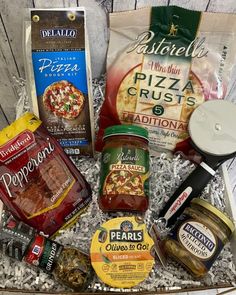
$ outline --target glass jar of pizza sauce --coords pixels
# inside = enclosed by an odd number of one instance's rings
[[[209,203],[199,198],[197,198],[192,200],[190,207],[186,208],[171,231],[166,240],[164,240],[164,251],[170,256],[181,263],[185,268],[191,272],[194,277],[201,278],[207,273],[225,245],[230,239],[235,228],[233,223],[226,215]]]
[[[128,211],[144,212],[148,209],[149,201],[149,161],[148,138],[148,131],[142,127],[130,125],[115,125],[107,128],[103,137],[104,147],[102,152],[101,167],[99,203],[100,208],[104,211]]]

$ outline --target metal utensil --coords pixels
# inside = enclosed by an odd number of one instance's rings
[[[167,225],[173,224],[177,218],[189,204],[192,199],[199,196],[199,195],[206,185],[214,175],[216,171],[223,162],[235,156],[236,156],[236,105],[228,101],[222,100],[212,100],[204,103],[194,110],[190,118],[188,128],[191,139],[191,143],[196,150],[202,155],[204,160],[197,167],[180,186],[170,198],[161,211],[160,216],[165,219]]]

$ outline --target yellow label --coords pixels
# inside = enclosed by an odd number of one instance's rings
[[[25,114],[15,121],[10,125],[2,130],[0,133],[0,146],[4,145],[6,143],[22,132],[26,130],[28,130],[34,132],[42,123],[34,114],[30,113],[25,113]]]
[[[154,264],[154,259],[151,253],[153,253],[154,249],[153,247],[154,243],[148,233],[145,225],[143,221],[140,217],[136,217],[120,217],[112,219],[103,224],[95,233],[92,240],[90,252],[92,265],[99,278],[105,283],[110,286],[120,288],[130,288],[135,286],[147,278]]]
[[[59,197],[57,201],[52,205],[41,210],[33,214],[26,218],[30,219],[45,213],[48,211],[52,210],[60,206],[61,204],[67,196],[70,191],[75,183],[75,179],[71,177],[69,178],[68,178],[66,182],[68,187],[63,191],[63,185],[57,193]],[[63,184],[64,186],[66,185],[64,184]],[[60,195],[61,193],[61,197]]]

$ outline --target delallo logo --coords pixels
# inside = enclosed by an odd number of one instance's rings
[[[33,133],[27,130],[15,137],[7,143],[4,145],[0,147],[0,162],[5,162],[31,145],[35,142],[35,139]]]
[[[60,37],[67,38],[76,38],[77,36],[77,31],[76,29],[62,28],[51,28],[49,29],[44,29],[40,30],[41,39],[42,38],[56,38]]]

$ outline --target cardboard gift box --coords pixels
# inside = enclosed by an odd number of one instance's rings
[[[1,71],[0,104],[0,126],[3,127],[15,119],[15,106],[17,101],[19,113],[22,108],[24,98],[21,91],[19,100],[19,93],[17,94],[18,89],[16,83],[12,83],[13,77],[24,77],[23,62],[23,56],[21,50],[19,50],[19,45],[21,41],[22,32],[19,33],[24,14],[23,9],[31,7],[47,7],[48,3],[39,0],[31,1],[22,1],[20,6],[18,1],[14,0],[9,2],[6,0],[0,3],[2,17],[0,24],[0,32],[1,48],[0,57]],[[90,28],[93,33],[89,35],[90,43],[94,45],[91,49],[92,55],[92,69],[94,78],[99,77],[104,71],[105,54],[107,47],[107,16],[105,11],[116,11],[139,8],[143,6],[154,5],[159,5],[160,2],[154,1],[143,1],[139,0],[135,1],[109,0],[100,2],[95,0],[67,1],[53,0],[49,5],[54,7],[65,6],[77,6],[79,1],[79,6],[85,6],[88,10],[88,23]],[[222,3],[221,1],[214,1],[188,2],[179,0],[177,4],[191,9],[216,11],[223,12],[234,12],[236,7],[236,2],[232,1]],[[225,187],[224,193],[227,213],[232,217],[236,226],[235,198],[232,192],[226,163],[220,169],[220,173],[224,179]],[[191,287],[183,289],[177,286],[155,291],[145,291],[142,293],[151,294],[163,294],[201,290],[207,294],[208,287]],[[27,294],[65,294],[60,291],[55,293],[50,290],[34,291],[14,289],[14,285],[12,289],[0,289],[1,294],[12,294],[16,293]],[[233,255],[233,261],[236,265],[236,234],[234,234],[231,243],[231,248]],[[235,282],[228,284],[217,285],[217,288],[233,287]],[[233,100],[234,96],[233,85],[228,98]],[[162,5],[168,5],[167,1],[161,1]],[[175,1],[169,1],[169,4],[176,4]],[[208,288],[213,289],[214,285]],[[16,8],[18,12],[16,16]]]

